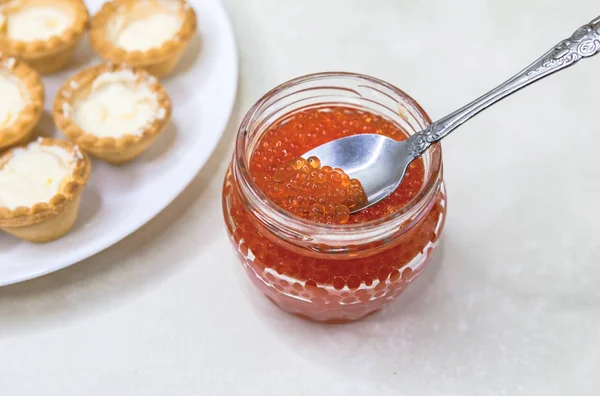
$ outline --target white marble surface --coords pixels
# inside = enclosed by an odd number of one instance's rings
[[[208,165],[174,204],[143,229],[107,251],[70,268],[44,278],[0,289],[0,395],[367,395],[598,395],[597,367],[600,362],[600,242],[600,189],[598,185],[600,58],[588,60],[514,96],[472,121],[445,142],[445,167],[449,199],[448,219],[442,246],[428,271],[388,311],[351,325],[322,327],[282,313],[250,286],[228,244],[220,212],[220,189],[235,130],[245,110],[269,88],[296,75],[325,70],[343,70],[367,73],[394,83],[415,97],[434,118],[445,114],[501,81],[600,12],[597,1],[493,0],[444,1],[356,0],[226,0],[234,24],[241,56],[241,82],[235,114],[225,137]]]

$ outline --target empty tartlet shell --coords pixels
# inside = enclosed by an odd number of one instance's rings
[[[89,178],[91,171],[91,161],[88,157],[69,142],[48,138],[40,138],[39,143],[43,145],[60,147],[72,153],[78,160],[68,182],[63,185],[58,193],[47,202],[35,204],[31,207],[21,207],[11,210],[5,207],[0,207],[0,229],[27,241],[39,243],[54,240],[64,235],[71,229],[78,215],[81,194]],[[0,170],[4,166],[13,152],[9,151],[0,157]]]
[[[107,162],[117,165],[127,163],[143,153],[167,126],[170,120],[172,109],[171,101],[166,91],[158,79],[142,69],[132,69],[125,65],[104,64],[83,70],[67,81],[58,92],[53,105],[53,114],[56,125],[65,135],[83,150]],[[163,112],[162,117],[155,117],[150,124],[145,127],[140,135],[125,135],[119,138],[109,137],[101,137],[88,133],[80,128],[65,109],[70,109],[81,91],[88,89],[96,78],[104,73],[121,71],[130,70],[152,89],[156,96],[159,110]]]
[[[75,18],[71,26],[59,35],[53,36],[46,40],[21,41],[17,40],[12,40],[4,34],[0,34],[0,51],[7,55],[22,59],[39,72],[43,74],[49,74],[57,72],[63,69],[67,64],[72,56],[77,44],[83,35],[88,25],[89,19],[89,14],[84,2],[81,0],[60,0],[61,3],[67,3],[71,5],[75,12]],[[52,4],[54,0],[35,0],[39,3],[45,3]],[[0,4],[5,3],[9,3],[11,1],[0,0]]]
[[[0,128],[0,152],[14,145],[20,144],[25,142],[29,139],[43,112],[44,100],[44,87],[39,74],[25,63],[14,58],[5,57],[0,54],[0,69],[15,76],[24,85],[28,95],[25,106],[11,124]]]
[[[107,39],[106,28],[113,17],[121,13],[122,8],[132,7],[138,0],[115,0],[104,3],[101,9],[92,17],[90,29],[90,37],[92,45],[98,54],[107,61],[115,63],[124,63],[134,67],[143,68],[150,73],[158,77],[166,76],[172,72],[197,29],[197,21],[195,11],[189,4],[182,0],[172,0],[181,2],[183,11],[183,22],[180,29],[171,40],[166,41],[159,47],[143,51],[127,51],[117,46]]]

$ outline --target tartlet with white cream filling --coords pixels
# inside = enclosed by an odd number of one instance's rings
[[[124,63],[134,67],[141,67],[157,77],[162,77],[172,72],[197,29],[195,11],[183,0],[115,0],[104,4],[92,19],[90,30],[90,37],[93,46],[100,56],[106,60],[115,63]]]
[[[89,15],[85,4],[80,0],[0,0],[0,51],[7,55],[21,59],[43,74],[53,73],[63,69],[71,58],[77,44],[85,32],[89,19]]]
[[[36,71],[23,62],[16,59],[0,55],[0,152],[12,146],[27,141],[43,113],[44,97],[44,88],[40,77]]]
[[[165,128],[169,122],[172,108],[170,99],[161,83],[153,76],[142,70],[109,64],[105,64],[83,70],[65,83],[58,93],[53,105],[53,115],[58,128],[84,151],[113,164],[122,164],[132,160],[144,152]]]
[[[41,138],[25,146],[13,148],[0,157],[0,229],[30,242],[47,242],[63,236],[71,229],[77,217],[82,192],[89,178],[91,170],[91,160],[70,142],[46,138]]]

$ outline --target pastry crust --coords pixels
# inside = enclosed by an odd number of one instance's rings
[[[0,50],[7,55],[16,57],[26,61],[31,66],[43,74],[49,74],[62,70],[70,60],[77,44],[83,35],[87,27],[89,20],[89,14],[87,8],[82,0],[28,0],[27,5],[36,4],[44,5],[65,4],[74,10],[74,20],[70,27],[65,30],[59,35],[53,36],[46,40],[36,40],[28,41],[12,40],[0,31]],[[10,13],[11,8],[22,6],[24,0],[0,0],[0,6],[6,7],[5,12]]]
[[[17,117],[8,125],[4,127],[0,126],[0,152],[12,146],[28,140],[34,128],[37,124],[43,112],[44,100],[44,88],[39,74],[25,63],[14,58],[5,57],[0,54],[0,72],[8,73],[16,77],[23,85],[27,93],[26,104],[24,108],[19,112]]]
[[[71,153],[78,159],[72,173],[67,182],[63,184],[58,192],[47,202],[39,203],[29,207],[19,207],[13,210],[0,206],[0,229],[26,240],[33,242],[44,242],[56,239],[67,233],[76,220],[82,191],[87,183],[91,172],[91,160],[76,147],[69,142],[48,138],[41,138],[37,141],[42,145],[60,147]],[[0,157],[0,170],[7,163],[13,151],[9,151]]]
[[[134,67],[139,67],[158,77],[162,77],[171,73],[177,64],[187,46],[197,30],[197,23],[195,11],[183,0],[170,0],[181,4],[182,26],[172,39],[164,42],[161,46],[144,51],[128,51],[119,47],[108,38],[107,29],[110,24],[110,20],[120,14],[125,13],[136,5],[140,0],[116,0],[104,3],[101,9],[92,18],[90,30],[90,36],[92,44],[98,54],[107,61],[115,63],[124,63]]]
[[[170,120],[172,109],[170,98],[161,83],[154,77],[141,69],[131,69],[124,65],[104,64],[98,66],[85,69],[67,81],[59,91],[55,99],[53,107],[53,114],[56,125],[65,135],[83,150],[110,163],[121,164],[131,161],[144,152],[165,128]],[[125,135],[119,138],[109,137],[99,137],[85,131],[71,118],[70,109],[79,96],[86,93],[96,78],[105,73],[122,71],[130,70],[137,76],[140,83],[147,84],[156,95],[159,112],[151,122],[144,127],[142,133],[138,135]]]

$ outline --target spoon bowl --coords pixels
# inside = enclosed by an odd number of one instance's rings
[[[397,141],[385,136],[374,134],[359,134],[335,140],[324,144],[306,153],[302,157],[306,159],[312,156],[319,158],[323,164],[336,168],[341,168],[349,177],[360,181],[367,197],[367,202],[362,206],[353,208],[352,213],[359,211],[375,204],[389,195],[398,188],[412,159],[409,155],[409,144],[405,141]]]

